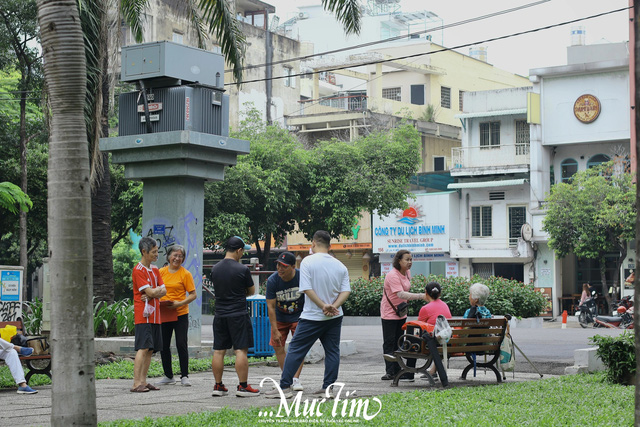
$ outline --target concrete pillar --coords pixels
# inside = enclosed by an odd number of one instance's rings
[[[186,255],[184,265],[193,275],[197,293],[197,300],[190,304],[189,346],[201,346],[202,267],[204,198],[204,180],[224,180],[224,166],[236,165],[237,155],[249,153],[249,142],[224,136],[188,131],[167,131],[153,134],[131,135],[100,139],[100,149],[112,153],[112,162],[125,165],[125,178],[143,180],[143,236],[155,237],[160,248],[159,267],[166,261],[166,248],[173,244],[180,244],[185,247]]]
[[[183,265],[193,276],[197,294],[197,299],[189,305],[189,329],[188,336],[190,344],[199,346],[201,342],[202,296],[203,234],[204,188],[204,180],[199,178],[181,177],[172,178],[146,179],[143,186],[143,223],[142,234],[156,239],[159,247],[159,257],[156,265],[160,268],[166,263],[167,248],[173,244],[179,244],[185,247],[186,257]]]

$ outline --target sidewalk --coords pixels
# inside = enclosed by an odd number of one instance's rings
[[[233,393],[238,383],[233,367],[227,367],[223,379],[231,393],[224,397],[212,397],[213,377],[211,372],[191,374],[192,387],[183,387],[179,385],[163,386],[160,391],[136,394],[130,393],[132,380],[96,380],[98,422],[122,419],[141,419],[145,417],[160,417],[206,411],[214,411],[226,407],[236,409],[252,407],[277,407],[280,401],[267,399],[263,396],[248,398],[238,398]],[[356,391],[356,398],[395,392],[436,389],[441,391],[441,386],[429,387],[426,380],[417,379],[414,383],[401,382],[398,387],[391,387],[389,381],[381,381],[380,377],[384,374],[384,363],[381,355],[382,341],[380,327],[372,325],[364,326],[343,326],[342,340],[355,340],[358,353],[342,358],[338,381],[346,384],[343,391]],[[0,398],[4,408],[20,408],[20,411],[0,411],[0,425],[50,425],[51,386],[38,387],[39,393],[34,395],[18,395],[13,388],[0,390]],[[466,381],[459,380],[461,369],[454,369],[460,366],[452,362],[453,368],[449,369],[449,383],[454,387],[497,383],[493,372],[479,370],[475,379],[471,371]],[[312,393],[321,387],[324,368],[324,363],[306,364],[300,377],[307,393]],[[249,367],[249,383],[256,387],[266,378],[280,379],[280,370],[276,362]],[[516,372],[515,379],[509,372],[506,383],[536,380],[540,378],[538,374]],[[265,391],[272,389],[271,381],[261,388]],[[203,325],[203,341],[208,333],[208,327]],[[151,378],[150,383],[158,380]]]

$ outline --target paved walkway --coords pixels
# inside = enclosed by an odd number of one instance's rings
[[[214,411],[224,407],[239,408],[262,406],[277,407],[279,401],[267,399],[263,396],[248,398],[239,398],[232,394],[224,397],[212,397],[213,375],[209,372],[190,375],[193,387],[183,387],[179,385],[164,386],[160,391],[137,394],[129,393],[132,380],[96,380],[98,415],[99,422],[122,419],[141,419],[147,416],[157,417],[205,411]],[[342,339],[355,340],[358,353],[341,359],[339,381],[345,383],[344,391],[356,391],[356,396],[363,397],[401,391],[434,389],[427,381],[418,379],[413,383],[402,383],[396,388],[390,386],[390,382],[381,381],[380,377],[385,372],[381,353],[382,340],[379,325],[343,326]],[[36,395],[18,395],[13,388],[0,390],[0,400],[4,409],[0,413],[0,426],[26,425],[50,425],[51,386],[42,386]],[[491,372],[479,371],[475,379],[470,372],[467,382],[460,380],[461,369],[453,361],[449,373],[450,383],[453,387],[483,384],[496,384],[495,375]],[[324,367],[322,363],[305,365],[301,378],[307,394],[321,387]],[[274,362],[250,367],[249,383],[256,387],[266,378],[279,379],[281,369]],[[514,377],[509,373],[506,382],[512,382],[536,380],[540,378],[537,374],[518,371]],[[223,379],[230,391],[234,391],[238,382],[233,368],[226,368]],[[203,339],[207,338],[209,327],[203,326]],[[545,325],[545,328],[556,328],[555,324]],[[272,387],[270,382],[262,390],[268,390]],[[5,408],[20,408],[14,412]],[[439,382],[435,389],[441,389]]]

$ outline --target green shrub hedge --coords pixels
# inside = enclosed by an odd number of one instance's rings
[[[533,317],[544,311],[546,300],[543,294],[535,291],[533,286],[518,281],[495,277],[485,279],[475,276],[470,280],[460,277],[445,278],[441,276],[430,275],[428,278],[423,275],[417,275],[411,278],[411,292],[418,293],[423,293],[427,282],[436,281],[442,285],[442,300],[447,303],[453,316],[462,316],[469,305],[469,285],[478,282],[483,283],[490,288],[491,294],[486,304],[491,313],[498,315],[509,314],[520,317]],[[351,282],[351,294],[343,306],[345,315],[358,316],[380,316],[380,304],[383,294],[384,276],[370,279],[359,278]],[[420,309],[426,302],[422,300],[409,301],[409,316],[417,316]]]
[[[602,361],[607,368],[606,373],[606,380],[612,383],[633,385],[632,379],[636,372],[635,336],[633,332],[628,330],[616,337],[596,335],[590,338],[591,344],[598,346],[597,355]]]

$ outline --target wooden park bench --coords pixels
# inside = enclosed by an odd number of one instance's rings
[[[502,376],[496,367],[500,357],[500,346],[507,330],[508,320],[501,316],[495,316],[490,319],[466,319],[457,317],[448,319],[453,334],[446,346],[446,358],[459,357],[465,357],[468,362],[462,373],[461,378],[465,380],[469,371],[475,368],[489,368],[494,372],[498,383],[502,382]],[[399,339],[399,349],[393,353],[393,358],[400,365],[401,369],[394,379],[392,385],[396,387],[401,376],[405,374],[426,374],[431,385],[435,385],[433,378],[428,371],[433,359],[432,355],[426,345],[427,341],[425,335],[433,330],[432,324],[427,328],[427,323],[414,321],[406,323],[406,333]],[[416,359],[416,367],[409,367],[405,362],[410,359]],[[439,344],[437,346],[439,357],[442,358],[443,352],[443,346]]]
[[[19,359],[25,363],[29,370],[25,375],[25,380],[28,384],[32,376],[36,374],[42,374],[47,375],[50,379],[52,378],[51,371],[51,354],[45,354],[37,355],[33,354],[29,356],[20,356]],[[4,328],[8,325],[12,325],[16,327],[18,333],[24,334],[24,326],[22,320],[16,321],[0,321],[0,328]],[[5,363],[1,359],[0,362]]]

